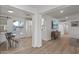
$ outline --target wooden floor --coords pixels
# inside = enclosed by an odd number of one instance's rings
[[[0,49],[2,49],[1,52],[1,54],[78,54],[79,52],[79,47],[77,46],[78,47],[71,45],[70,46],[70,42],[69,39],[67,35],[64,36],[60,39],[47,41],[43,41],[43,46],[40,48],[32,48],[31,44],[32,45],[31,41],[32,42],[31,38],[25,38],[21,39],[23,40],[21,44],[23,46],[19,48],[13,48],[8,50],[4,49],[3,50],[0,46]]]

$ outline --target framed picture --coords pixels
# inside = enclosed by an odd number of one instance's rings
[[[71,24],[72,27],[78,27],[79,25],[79,21],[72,21]]]
[[[52,21],[51,27],[53,28],[51,29],[58,29],[59,25],[58,23],[59,23],[57,20],[55,21],[56,20]]]
[[[53,20],[51,23],[51,27],[53,30]]]

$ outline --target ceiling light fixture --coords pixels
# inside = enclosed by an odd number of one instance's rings
[[[8,11],[9,13],[13,13],[13,11]]]
[[[60,13],[63,13],[65,11],[61,10]]]
[[[70,17],[65,17],[67,19]]]

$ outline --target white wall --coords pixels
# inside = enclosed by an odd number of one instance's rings
[[[67,33],[68,33],[69,27],[68,26],[68,22],[59,22],[59,29],[58,29],[60,32],[62,38],[64,34]]]
[[[79,21],[79,14],[77,14],[70,16],[71,18],[69,21],[69,29],[68,33],[69,31],[69,35],[71,38],[75,38],[79,39],[79,26],[77,27],[72,27],[71,24],[72,21]]]
[[[32,37],[32,20],[26,20],[26,36],[28,37]]]
[[[46,29],[45,31],[42,31],[42,36],[43,40],[47,40],[45,41],[51,40],[51,22],[53,18],[47,15],[44,15],[43,18],[45,19],[45,23]]]
[[[79,39],[79,27],[71,27],[71,22],[74,21],[79,21],[79,13],[77,14],[76,14],[69,16],[69,20],[68,18],[66,22],[68,25],[68,29],[67,30],[70,38],[75,38]],[[65,20],[67,19],[61,18],[61,20]]]
[[[79,27],[71,27],[71,24],[69,22],[69,31],[68,31],[70,39],[71,38],[75,38],[79,39]],[[70,22],[71,22],[71,21],[70,20]]]
[[[61,37],[64,35],[64,25],[63,27],[64,24],[60,22],[59,25],[59,29],[58,30],[60,31]]]

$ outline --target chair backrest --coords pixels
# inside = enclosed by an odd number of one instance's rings
[[[10,31],[9,33],[5,33],[6,39],[8,39],[8,40],[12,38],[12,33]]]

